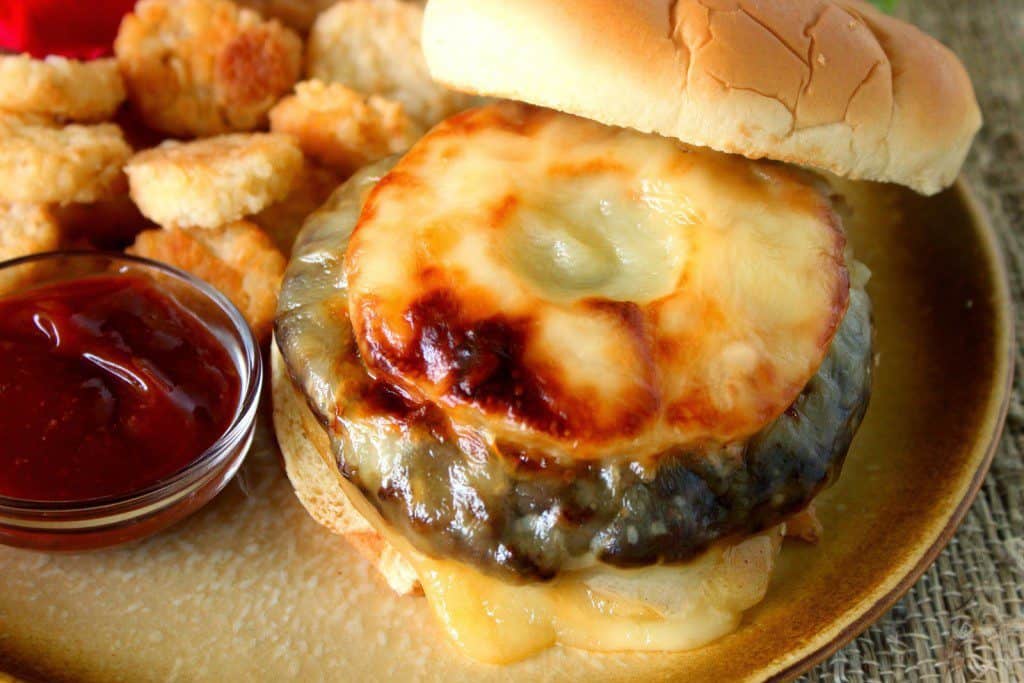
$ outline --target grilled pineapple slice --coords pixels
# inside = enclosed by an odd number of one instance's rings
[[[524,105],[503,102],[451,118],[423,138],[372,191],[355,229],[345,257],[350,313],[362,357],[370,370],[414,399],[441,405],[455,422],[486,432],[492,442],[511,441],[523,450],[567,461],[739,442],[756,433],[791,405],[820,366],[850,300],[844,234],[827,196],[809,174],[776,164],[752,161]]]

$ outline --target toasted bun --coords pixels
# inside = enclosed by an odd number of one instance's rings
[[[329,466],[330,444],[326,433],[309,408],[300,392],[291,381],[276,345],[272,343],[272,390],[274,426],[287,473],[300,501],[314,519],[333,532],[346,538],[381,574],[391,588],[400,595],[421,593],[417,576],[406,560],[376,530],[366,517],[375,514],[370,510],[358,511],[347,493],[351,485]]]
[[[968,75],[954,53],[911,25],[885,15],[860,0],[790,0],[775,2],[736,0],[430,0],[424,21],[423,46],[433,78],[464,91],[525,101],[615,125],[653,132],[727,152],[812,166],[853,178],[898,182],[928,195],[952,184],[982,120]]]

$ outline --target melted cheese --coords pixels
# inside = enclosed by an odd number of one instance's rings
[[[684,228],[697,219],[684,207],[667,207],[648,194],[642,194],[637,201],[616,201],[623,193],[622,179],[616,175],[584,175],[551,185],[553,192],[523,193],[514,220],[510,220],[497,241],[497,255],[506,270],[517,274],[523,285],[545,301],[567,304],[589,298],[646,303],[672,294],[684,272],[690,247]]]
[[[567,574],[548,584],[510,585],[494,579],[458,563],[432,560],[419,556],[413,561],[428,601],[454,643],[471,658],[490,663],[507,663],[526,658],[556,644],[596,651],[678,651],[700,647],[736,629],[744,611],[763,599],[782,538],[778,529],[730,546],[714,548],[686,566],[620,570],[605,568]]]
[[[700,647],[736,630],[745,611],[763,600],[781,547],[785,524],[733,544],[718,544],[687,564],[625,570],[599,564],[583,570],[565,572],[548,583],[509,584],[455,561],[430,558],[415,550],[406,538],[385,523],[375,509],[346,479],[333,473],[352,506],[382,538],[389,557],[385,577],[402,580],[409,571],[416,575],[430,606],[452,642],[470,658],[501,665],[527,658],[558,644],[593,651],[680,651]]]
[[[559,644],[594,651],[676,651],[698,647],[735,630],[745,611],[763,599],[781,543],[782,527],[729,546],[716,546],[687,565],[625,570],[602,566],[564,573],[552,582],[515,585],[498,581],[456,561],[431,559],[416,551],[402,534],[386,524],[366,498],[334,468],[327,437],[275,357],[274,389],[276,417],[296,413],[304,423],[280,431],[287,470],[303,503],[320,523],[349,537],[373,561],[397,593],[409,592],[411,576],[421,585],[432,610],[454,644],[469,657],[489,663],[508,663],[523,659]],[[341,489],[346,506],[324,505],[324,499],[334,499],[337,493],[325,494],[323,487],[334,483]],[[298,448],[311,434],[315,448]]]
[[[669,448],[740,441],[754,434],[791,404],[821,363],[848,302],[849,283],[840,224],[823,192],[804,174],[791,168],[684,146],[680,143],[521,105],[502,104],[455,116],[424,137],[372,191],[349,244],[344,263],[350,289],[349,310],[361,353],[373,373],[381,373],[412,396],[442,406],[452,419],[507,441],[563,459],[635,457]]]

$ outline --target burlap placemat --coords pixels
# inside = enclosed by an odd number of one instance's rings
[[[1019,316],[1016,327],[1018,370],[1004,438],[984,486],[954,539],[924,576],[884,618],[808,676],[806,680],[873,681],[883,680],[1024,681],[1024,459],[1021,452],[1024,433],[1024,383],[1021,376],[1023,327]],[[986,122],[968,160],[965,173],[987,209],[1004,246],[1011,279],[1010,288],[1018,311],[1024,310],[1024,114],[1024,0],[903,0],[899,13],[945,43],[961,56],[972,76]]]

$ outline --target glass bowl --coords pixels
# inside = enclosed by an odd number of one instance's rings
[[[23,500],[0,495],[0,544],[47,551],[81,551],[113,546],[145,538],[185,518],[211,500],[237,472],[251,445],[263,379],[262,358],[259,345],[241,313],[226,297],[206,283],[178,269],[143,258],[114,253],[67,251],[33,255],[0,263],[0,296],[89,276],[127,274],[146,278],[202,320],[230,355],[240,379],[236,410],[227,428],[212,445],[183,468],[152,485],[128,494],[68,502]]]

